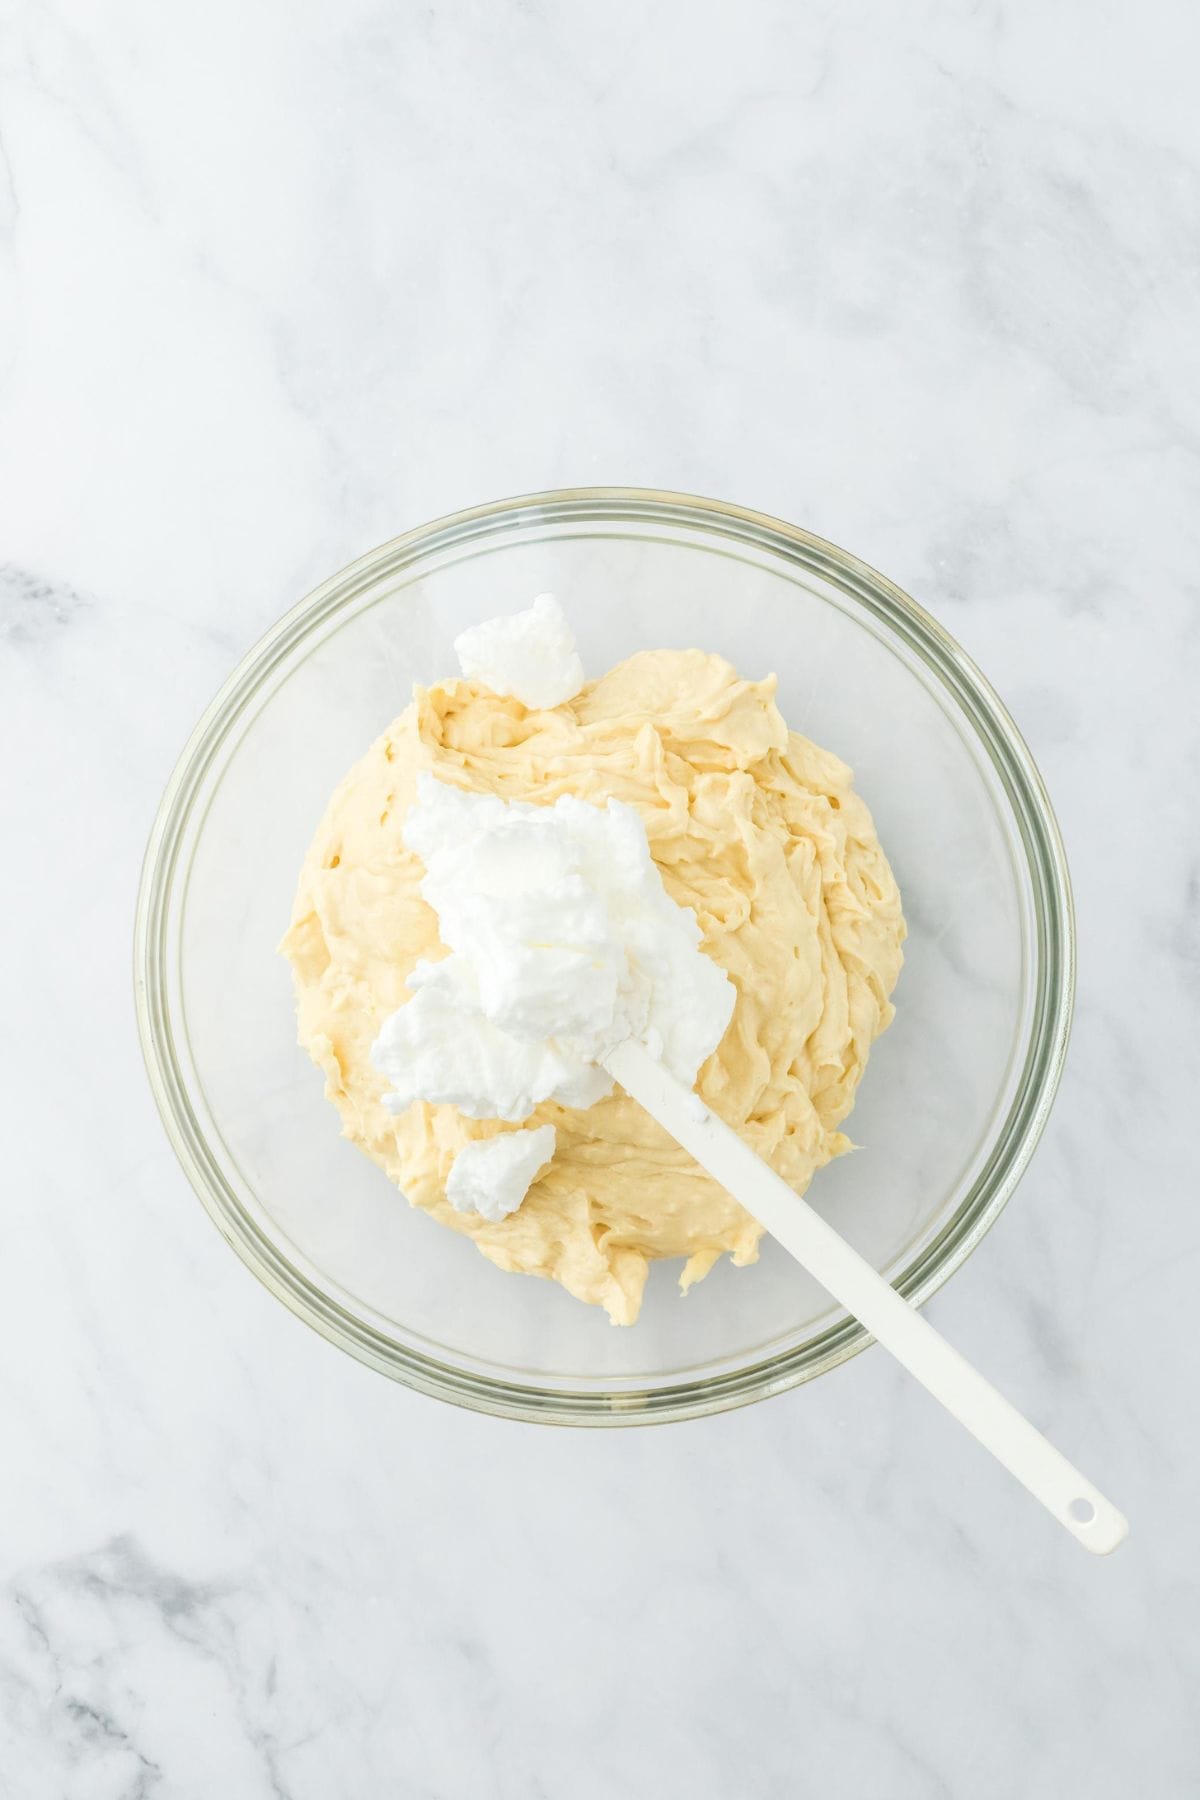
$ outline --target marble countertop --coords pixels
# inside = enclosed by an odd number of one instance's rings
[[[1200,966],[1200,606],[1198,14],[1179,0],[1142,16],[1072,3],[668,7],[219,0],[201,10],[118,0],[21,5],[0,53],[0,710],[6,777],[3,1297],[4,1532],[0,1533],[0,1787],[17,1800],[605,1799],[633,1794],[884,1800],[1175,1800],[1200,1789],[1195,1303],[1200,1233],[1192,1143]],[[457,1413],[372,1375],[301,1326],[250,1277],[204,1217],[162,1137],[134,1041],[129,944],[139,859],[158,796],[192,721],[243,649],[316,580],[408,525],[498,495],[596,481],[676,487],[760,506],[848,545],[934,609],[1000,687],[1040,762],[1061,816],[1078,895],[1081,982],[1070,1068],[1042,1147],[1003,1219],[930,1313],[1130,1514],[1132,1539],[1112,1560],[1090,1560],[876,1351],[801,1391],[717,1420],[638,1433],[560,1433]]]

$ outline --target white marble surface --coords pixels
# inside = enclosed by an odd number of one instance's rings
[[[20,1800],[604,1799],[632,1794],[950,1800],[1173,1800],[1199,1790],[1197,1594],[1195,1015],[1200,989],[1200,850],[1197,846],[1200,514],[1198,15],[1182,0],[1144,9],[947,3],[672,7],[218,0],[207,6],[18,4],[0,41],[0,659],[5,955],[0,1788]],[[171,1159],[142,1077],[132,1022],[128,944],[140,852],[158,795],[192,719],[241,651],[316,579],[409,524],[499,494],[594,480],[677,486],[775,510],[855,549],[939,612],[1009,699],[1056,796],[1077,882],[1082,977],[1070,1069],[1044,1145],[1007,1215],[931,1312],[1129,1511],[1134,1536],[1109,1563],[1087,1558],[875,1352],[801,1393],[706,1423],[642,1433],[565,1434],[492,1422],[407,1394],[332,1350],[270,1299],[219,1240]]]

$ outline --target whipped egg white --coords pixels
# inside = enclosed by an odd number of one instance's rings
[[[719,1042],[732,1014],[735,993],[725,973],[702,951],[696,917],[667,896],[637,811],[616,799],[601,807],[565,794],[547,807],[460,790],[423,774],[403,837],[425,866],[420,893],[437,914],[445,958],[418,962],[406,982],[413,997],[384,1021],[371,1058],[391,1084],[382,1104],[397,1114],[418,1100],[451,1105],[471,1118],[521,1122],[546,1100],[587,1108],[612,1091],[613,1081],[599,1064],[604,1054],[628,1036],[640,1038],[687,1086]]]

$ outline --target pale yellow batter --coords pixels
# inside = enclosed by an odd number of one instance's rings
[[[668,894],[696,911],[707,952],[729,973],[739,996],[729,1029],[697,1081],[704,1100],[801,1193],[817,1168],[850,1146],[841,1131],[873,1040],[889,1024],[905,929],[893,876],[847,766],[785,726],[774,703],[775,679],[744,682],[724,659],[696,651],[637,654],[554,710],[535,711],[462,679],[422,691],[337,788],[306,858],[283,948],[293,965],[301,1042],[323,1070],[346,1133],[421,1207],[474,1242],[500,1268],[551,1277],[622,1325],[636,1320],[650,1259],[685,1256],[684,1290],[728,1251],[737,1265],[755,1261],[761,1228],[621,1090],[584,1112],[545,1103],[527,1123],[556,1126],[557,1151],[518,1211],[496,1223],[452,1210],[444,1195],[448,1168],[463,1142],[509,1127],[463,1118],[454,1108],[418,1103],[396,1119],[379,1103],[386,1084],[368,1057],[382,1021],[408,999],[405,978],[418,958],[442,955],[435,915],[418,895],[423,866],[402,844],[402,826],[420,770],[460,786],[539,803],[568,792],[602,804],[612,794],[639,810]]]

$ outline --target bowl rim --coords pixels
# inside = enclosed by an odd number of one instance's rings
[[[1073,902],[1064,846],[1045,784],[1011,716],[981,671],[940,623],[897,585],[850,553],[801,527],[737,504],[668,490],[590,485],[533,493],[459,510],[389,539],[328,578],[284,614],[242,657],[193,728],[168,781],[147,842],[137,899],[133,945],[135,1003],[140,1044],[152,1092],[170,1143],[189,1181],[221,1233],[269,1290],[310,1326],[357,1359],[411,1388],[459,1406],[528,1422],[601,1426],[660,1423],[728,1410],[800,1385],[848,1360],[874,1341],[862,1325],[845,1314],[809,1341],[728,1371],[671,1386],[597,1392],[521,1383],[462,1369],[387,1337],[314,1284],[250,1218],[225,1180],[192,1109],[172,1043],[164,949],[179,855],[197,796],[219,749],[266,677],[310,631],[353,601],[366,585],[454,545],[537,523],[655,523],[676,525],[765,549],[846,589],[938,677],[986,752],[1012,809],[1033,893],[1035,983],[1028,1049],[1012,1100],[986,1162],[952,1217],[893,1282],[900,1293],[919,1307],[966,1261],[994,1223],[1019,1183],[1045,1127],[1064,1067],[1073,1011],[1076,961]]]

